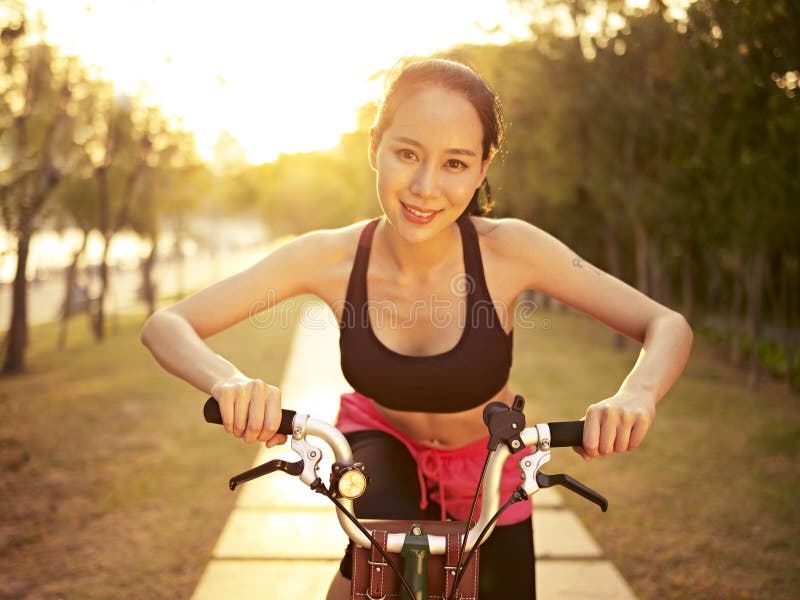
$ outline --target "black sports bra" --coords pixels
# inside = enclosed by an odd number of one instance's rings
[[[512,362],[513,332],[506,334],[498,317],[486,286],[477,233],[469,217],[465,215],[457,220],[461,235],[468,293],[465,324],[460,340],[452,349],[440,354],[428,356],[411,356],[397,353],[386,347],[375,335],[371,327],[367,299],[367,270],[372,240],[379,219],[371,221],[362,232],[350,277],[340,328],[341,371],[354,389],[382,406],[394,410],[443,413],[463,411],[480,405],[495,395],[507,382]]]

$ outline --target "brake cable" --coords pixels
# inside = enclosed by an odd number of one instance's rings
[[[336,506],[369,540],[374,547],[377,548],[386,561],[389,566],[398,577],[411,598],[415,598],[416,596],[412,588],[398,568],[387,551],[382,547],[372,535],[345,506],[341,503],[319,478],[309,486],[316,492],[322,494],[331,500]]]

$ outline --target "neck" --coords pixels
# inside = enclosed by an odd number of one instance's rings
[[[382,246],[387,256],[395,265],[401,274],[411,274],[423,271],[430,271],[452,259],[460,261],[462,254],[462,243],[458,224],[454,223],[432,238],[423,242],[411,243],[399,236],[386,220],[382,219],[379,223],[374,239]]]

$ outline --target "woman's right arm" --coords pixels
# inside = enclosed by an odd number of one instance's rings
[[[262,310],[267,309],[292,296],[312,292],[316,274],[335,253],[330,251],[338,236],[330,232],[312,232],[279,247],[249,269],[223,280],[153,314],[146,322],[141,332],[141,340],[164,369],[218,400],[225,430],[249,443],[260,441],[273,445],[284,441],[284,437],[275,435],[280,421],[280,393],[277,387],[243,374],[231,363],[214,352],[203,340]]]

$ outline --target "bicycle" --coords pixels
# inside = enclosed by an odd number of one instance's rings
[[[369,553],[369,587],[365,598],[377,600],[386,597],[394,585],[400,585],[401,600],[420,600],[428,598],[429,557],[444,557],[443,580],[439,586],[442,600],[453,600],[481,544],[491,535],[498,517],[512,504],[526,499],[543,488],[560,485],[596,504],[605,512],[609,504],[604,497],[566,474],[547,475],[539,470],[550,460],[550,448],[582,445],[584,421],[554,422],[525,427],[524,399],[517,395],[511,407],[499,402],[490,403],[484,408],[483,419],[489,431],[487,455],[476,489],[469,518],[463,525],[463,532],[457,539],[457,557],[452,535],[429,534],[426,529],[441,529],[433,523],[413,523],[385,521],[367,521],[377,527],[372,532],[353,515],[353,501],[364,493],[369,481],[364,464],[354,462],[351,448],[343,434],[330,423],[284,408],[278,432],[290,436],[292,450],[300,456],[300,461],[273,460],[234,476],[228,481],[231,491],[243,483],[279,470],[297,477],[314,491],[327,497],[335,504],[340,525],[355,545]],[[506,502],[500,507],[500,485],[503,466],[508,457],[528,447],[536,450],[533,454],[523,456],[520,461],[521,483]],[[335,459],[327,486],[317,474],[323,451],[305,439],[309,434],[321,439],[332,449]],[[209,397],[203,409],[206,422],[220,424],[222,420],[217,401]],[[469,527],[481,486],[484,490],[479,520]],[[388,566],[397,576],[396,584],[383,575],[372,577]],[[407,527],[402,531],[389,533],[392,523],[402,523]],[[391,555],[403,558],[403,573]],[[477,567],[473,568],[477,587]],[[380,533],[381,542],[375,538]]]

